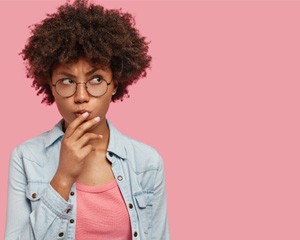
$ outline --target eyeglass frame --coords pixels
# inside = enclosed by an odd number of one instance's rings
[[[101,95],[97,96],[95,96],[88,91],[88,88],[86,84],[90,81],[93,79],[91,79],[87,81],[82,83],[78,83],[75,81],[73,82],[77,85],[76,86],[74,93],[72,95],[65,97],[67,96],[64,96],[60,95],[56,88],[57,83],[63,80],[64,80],[66,79],[61,79],[57,80],[54,84],[51,85],[54,87],[57,94],[62,97],[67,98],[74,96],[76,94],[78,85],[83,84],[85,85],[85,88],[88,93],[89,94],[94,97],[100,97],[106,94],[107,90],[108,90],[108,86],[112,83],[112,81],[108,83],[105,79],[102,78],[102,81],[105,81],[107,87],[105,92]]]

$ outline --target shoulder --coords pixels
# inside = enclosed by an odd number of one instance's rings
[[[109,149],[118,154],[131,164],[134,169],[138,172],[149,170],[157,170],[161,168],[163,164],[162,157],[156,149],[151,146],[133,138],[126,135],[120,132],[110,123],[111,137],[109,145]]]
[[[151,146],[133,138],[128,136],[124,135],[124,138],[126,143],[126,147],[127,149],[132,151],[132,152],[141,156],[147,156],[152,159],[156,161],[161,161],[161,157],[159,153],[156,149]]]
[[[17,146],[16,146],[11,155],[12,160],[15,159],[20,159],[27,160],[32,162],[36,162],[39,165],[44,165],[44,164],[46,160],[46,153],[49,148],[62,134],[59,133],[59,124],[61,123],[57,123],[52,130],[47,131],[27,140]]]
[[[48,131],[39,135],[27,140],[15,147],[13,154],[18,154],[18,156],[23,157],[28,157],[40,151],[45,149],[45,140],[49,134],[49,131]]]
[[[45,157],[43,144],[43,140],[46,134],[47,133],[43,133],[22,143],[15,147],[10,156],[9,166],[11,174],[13,172],[12,176],[20,176],[17,174],[21,173],[21,174],[28,171],[31,173],[31,169],[35,166],[40,166],[40,167],[44,166],[46,157]]]
[[[151,146],[148,145],[144,143],[129,137],[125,137],[127,138],[127,149],[128,149],[130,153],[129,154],[130,158],[127,159],[133,159],[134,162],[136,166],[137,172],[142,172],[146,170],[159,170],[164,167],[163,166],[163,161],[161,156],[159,152]]]

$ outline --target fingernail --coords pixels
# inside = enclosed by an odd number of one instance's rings
[[[101,121],[100,120],[100,117],[98,116],[93,119],[97,122]]]
[[[99,135],[99,136],[102,140],[103,136],[103,135]]]
[[[86,112],[81,115],[85,118],[89,115],[89,114],[90,113]]]

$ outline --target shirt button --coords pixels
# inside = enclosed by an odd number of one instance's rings
[[[63,237],[64,235],[63,231],[62,233],[61,231],[59,234],[59,237]]]
[[[113,157],[113,153],[111,152],[109,152],[109,156],[112,157]]]
[[[124,178],[120,175],[116,178],[120,181],[124,180],[122,179]]]
[[[33,199],[37,198],[37,194],[35,193],[33,193],[32,196]]]
[[[136,236],[137,238],[138,234],[135,230],[134,235],[135,238]]]
[[[133,207],[133,206],[130,202],[129,205],[128,205],[131,210]]]
[[[71,194],[69,195],[74,196],[75,193],[73,191],[69,193]]]
[[[74,223],[74,219],[70,219],[70,223],[74,224],[72,223]]]

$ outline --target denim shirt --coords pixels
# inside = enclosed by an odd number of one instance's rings
[[[73,185],[67,202],[51,187],[50,183],[58,167],[61,142],[64,135],[62,128],[62,119],[53,129],[23,143],[16,147],[12,153],[10,161],[8,191],[8,201],[5,240],[29,240],[34,239],[38,240],[75,239],[76,217],[76,182]],[[169,232],[166,202],[165,180],[163,162],[156,150],[142,143],[132,139],[120,133],[108,120],[110,134],[109,143],[106,156],[111,163],[113,172],[116,179],[129,213],[133,240],[144,240],[153,239],[166,240],[170,239]]]

